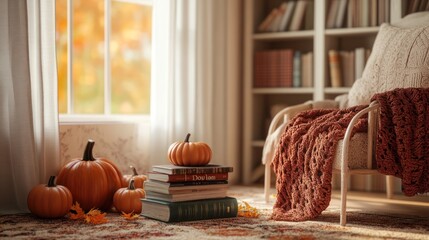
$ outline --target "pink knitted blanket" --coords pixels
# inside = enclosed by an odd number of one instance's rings
[[[376,159],[378,171],[384,174],[396,176],[402,179],[402,190],[405,195],[412,196],[421,193],[429,192],[429,89],[425,88],[407,88],[403,89],[396,89],[392,91],[375,95],[371,100],[377,100],[380,105],[380,123],[377,135],[376,154]]]
[[[366,106],[356,106],[345,110],[331,109],[325,109],[305,111],[293,118],[283,134],[277,149],[272,163],[276,176],[277,199],[273,211],[272,218],[276,220],[303,221],[314,218],[328,207],[331,197],[332,164],[335,156],[335,152],[338,141],[343,138],[348,124],[355,114]],[[355,131],[367,131],[367,119],[363,118],[355,126]]]

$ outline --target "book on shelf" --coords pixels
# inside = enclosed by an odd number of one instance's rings
[[[278,60],[277,59],[278,64],[278,68],[275,70],[279,72],[279,73],[277,81],[276,80],[277,84],[274,86],[277,87],[292,87],[293,83],[293,52],[295,52],[291,49],[281,49],[283,50],[278,50],[280,56]]]
[[[310,30],[314,29],[314,13],[315,15],[314,8],[314,1],[307,1],[307,3],[304,22],[304,29],[306,30]]]
[[[290,0],[281,2],[280,5],[272,6],[268,6],[268,9],[272,8],[257,27],[258,32],[269,32],[292,31],[296,31],[304,29],[313,29],[314,21],[314,4],[312,0]]]
[[[188,182],[209,181],[213,181],[228,180],[228,173],[218,173],[196,174],[169,174],[154,172],[149,172],[148,174],[148,178],[154,180],[165,182]]]
[[[355,51],[355,79],[358,79],[362,77],[362,74],[364,69],[365,63],[365,49],[363,48],[356,48]]]
[[[369,0],[360,0],[361,6],[360,15],[361,13],[360,19],[360,23],[359,27],[368,27],[369,25]]]
[[[223,189],[228,187],[228,181],[209,181],[187,182],[172,183],[149,180],[144,182],[144,187],[145,191],[149,191],[153,192],[169,194],[176,194],[193,193],[198,194],[202,191],[216,189]]]
[[[217,188],[213,189],[210,189],[198,192],[199,193],[189,192],[187,193],[169,194],[162,193],[149,191],[145,191],[146,195],[145,194],[146,198],[151,199],[169,202],[176,202],[189,201],[206,199],[217,198],[221,198],[226,197],[227,193],[227,188]]]
[[[301,53],[300,51],[296,51],[294,52],[293,63],[293,87],[297,88],[300,87],[301,87]]]
[[[277,13],[271,24],[268,29],[268,31],[275,32],[279,31],[280,26],[282,19],[282,18],[286,11],[286,3],[282,3],[277,9]]]
[[[276,17],[278,13],[278,9],[275,8],[271,10],[271,11],[266,17],[263,21],[258,27],[258,30],[262,32],[267,31],[270,27],[272,23]]]
[[[288,29],[292,16],[295,6],[295,1],[288,1],[290,2],[285,2],[286,5],[285,8],[286,9],[281,19],[279,26],[278,31],[285,31]]]
[[[156,165],[152,167],[152,171],[155,172],[169,174],[198,174],[219,173],[225,173],[232,172],[234,168],[227,166],[210,164],[203,166],[195,166],[197,167],[189,166],[178,166],[169,164],[167,165]]]
[[[340,51],[340,56],[342,69],[341,73],[343,78],[343,83],[344,87],[350,87],[353,85],[355,77],[354,68],[354,51]]]
[[[328,9],[329,9],[328,12],[326,23],[326,27],[329,28],[334,28],[335,26],[336,18],[340,2],[340,0],[331,0]]]
[[[296,6],[293,15],[290,25],[289,30],[292,31],[297,31],[301,29],[302,29],[307,3],[307,0],[298,0],[296,4]]]
[[[302,54],[301,58],[302,64],[301,72],[302,80],[302,87],[312,87],[313,85],[313,53],[311,52],[306,53]]]
[[[215,199],[210,199],[194,201],[172,203],[170,202],[164,202],[151,199],[142,199],[142,216],[166,222],[176,222],[189,221],[224,218],[236,217],[238,213],[238,204],[236,198],[226,197],[225,198]]]
[[[335,26],[336,28],[340,28],[343,27],[345,19],[347,8],[348,0],[339,0],[337,14],[335,18]]]
[[[293,49],[280,49],[278,50],[266,50],[256,51],[254,54],[254,87],[292,87],[293,77]]]
[[[336,50],[329,50],[328,52],[330,75],[331,83],[331,87],[341,87],[342,85],[341,67],[340,64],[340,56],[338,51]]]
[[[346,27],[350,28],[355,27],[372,27],[380,25],[385,22],[390,22],[390,16],[391,0],[329,0],[326,11],[326,28],[330,29],[333,28],[339,28]],[[420,10],[420,4],[418,8]]]

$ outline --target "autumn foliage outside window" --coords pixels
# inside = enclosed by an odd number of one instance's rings
[[[150,83],[151,49],[152,6],[147,1],[131,0],[99,0],[95,1],[81,0],[70,0],[72,17],[71,26],[72,37],[71,46],[71,60],[70,68],[72,79],[68,80],[68,66],[69,62],[68,53],[68,0],[56,0],[56,33],[57,47],[59,112],[63,114],[150,114]],[[108,55],[110,55],[107,69],[105,59]],[[106,12],[106,4],[109,4],[110,14]],[[106,30],[110,37],[108,42],[105,37]],[[105,22],[109,14],[110,26]],[[106,112],[106,103],[108,106],[109,112]],[[105,53],[108,48],[109,54]]]

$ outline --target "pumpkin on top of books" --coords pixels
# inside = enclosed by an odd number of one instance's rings
[[[170,145],[168,152],[168,157],[170,161],[173,165],[182,166],[202,166],[206,165],[211,161],[212,151],[208,144],[201,142],[190,142],[189,139],[191,134],[189,132],[183,142],[176,142]]]

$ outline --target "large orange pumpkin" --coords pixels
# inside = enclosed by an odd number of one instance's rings
[[[120,212],[129,213],[133,212],[133,213],[137,214],[141,213],[142,208],[142,204],[141,199],[145,197],[145,193],[143,189],[139,188],[135,188],[134,183],[134,179],[131,179],[128,188],[121,188],[114,193],[113,203],[116,210]]]
[[[201,166],[205,165],[209,163],[211,159],[212,153],[211,149],[207,143],[201,142],[189,142],[190,134],[188,133],[186,137],[184,142],[176,142],[170,145],[168,152],[168,157],[171,163],[175,165],[182,166]]]
[[[88,211],[94,208],[96,208],[107,211],[112,207],[113,197],[114,193],[121,187],[122,181],[122,174],[115,164],[107,159],[103,158],[94,158],[92,152],[95,142],[89,139],[84,152],[83,158],[74,159],[63,167],[57,177],[57,183],[66,186],[71,192],[73,196],[73,202],[78,202],[84,211]]]
[[[135,167],[131,166],[130,167],[131,171],[132,169],[133,174],[131,175],[124,175],[123,178],[122,187],[128,187],[131,179],[135,180],[134,181],[134,186],[137,188],[143,188],[144,182],[145,181],[147,180],[147,176],[142,174],[138,174],[138,173]]]
[[[32,189],[28,195],[27,200],[27,204],[30,212],[39,217],[46,218],[57,218],[65,216],[69,211],[72,205],[72,200],[73,200],[71,192],[65,187],[60,185],[55,185],[55,176],[51,176],[47,184],[40,184],[36,186]]]

